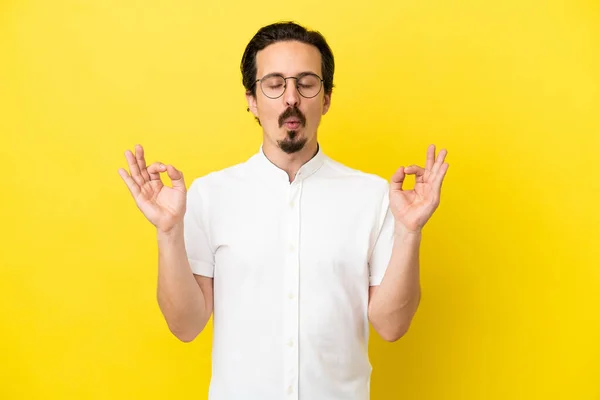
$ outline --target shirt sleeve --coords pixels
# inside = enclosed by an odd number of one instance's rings
[[[194,180],[187,193],[186,204],[186,212],[184,216],[184,239],[187,256],[191,269],[194,274],[214,278],[214,253],[212,249],[208,227],[207,214],[207,203],[201,191],[201,186],[198,180]]]
[[[376,286],[380,284],[386,272],[391,255],[393,246],[395,225],[393,216],[389,207],[389,186],[386,182],[384,193],[382,196],[380,212],[376,227],[376,238],[369,261],[369,282],[370,286]]]

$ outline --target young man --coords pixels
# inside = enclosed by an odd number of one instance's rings
[[[187,191],[182,174],[172,165],[155,163],[147,167],[142,146],[125,153],[131,174],[118,170],[142,212],[157,229],[159,252],[158,302],[171,331],[182,341],[192,341],[203,329],[212,314],[214,327],[210,400],[274,400],[289,399],[368,400],[371,369],[367,348],[370,322],[384,340],[395,341],[407,331],[419,303],[419,251],[422,229],[439,205],[441,185],[449,164],[444,163],[445,149],[435,156],[435,146],[428,147],[425,166],[400,167],[388,184],[383,178],[348,168],[326,156],[316,137],[321,117],[328,111],[332,97],[334,58],[323,36],[292,23],[278,23],[259,29],[246,48],[241,65],[248,107],[263,129],[263,143],[259,151],[243,163],[195,179]],[[402,185],[406,174],[416,175],[415,190],[403,190]],[[166,172],[174,187],[163,186],[160,174]]]

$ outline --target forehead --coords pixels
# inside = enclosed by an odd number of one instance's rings
[[[296,41],[282,41],[270,45],[258,52],[256,57],[257,71],[257,77],[261,77],[267,74],[274,73],[281,73],[287,76],[293,76],[303,72],[313,72],[321,76],[321,55],[318,49],[314,46],[304,43]]]

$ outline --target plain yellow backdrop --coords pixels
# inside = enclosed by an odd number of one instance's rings
[[[262,24],[291,19],[321,31],[331,44],[337,62],[332,106],[319,131],[321,144],[330,156],[353,167],[389,178],[398,166],[423,162],[429,142],[448,149],[450,165],[439,209],[425,229],[422,248],[423,301],[409,333],[397,343],[385,343],[373,333],[370,350],[373,364],[372,399],[379,400],[600,399],[600,177],[600,4],[595,1],[483,1],[449,0],[358,2],[309,0],[304,2],[55,0],[5,0],[0,3],[0,153],[3,166],[0,212],[2,233],[0,281],[0,399],[205,399],[210,376],[211,329],[189,345],[177,341],[168,331],[155,301],[157,263],[155,232],[136,207],[116,170],[125,166],[124,151],[139,142],[146,147],[148,162],[163,161],[183,169],[187,180],[245,160],[260,148],[261,130],[247,110],[238,66],[246,43]]]

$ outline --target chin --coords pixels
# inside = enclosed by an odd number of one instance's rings
[[[287,131],[285,139],[278,141],[278,145],[281,150],[288,154],[292,154],[301,151],[304,147],[306,145],[307,141],[306,137],[301,137],[300,131]]]

